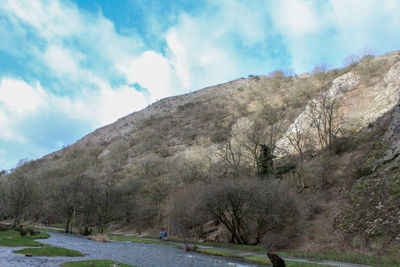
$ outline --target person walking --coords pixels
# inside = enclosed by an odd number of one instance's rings
[[[168,237],[167,231],[164,231],[163,234],[163,239],[166,241]]]

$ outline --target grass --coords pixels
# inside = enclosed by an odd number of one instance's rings
[[[77,257],[84,256],[81,252],[74,250],[59,247],[45,246],[47,247],[37,248],[27,248],[15,251],[13,251],[13,253],[20,254],[31,254],[34,256],[60,256],[73,257]]]
[[[243,251],[260,252],[264,253],[265,251],[265,250],[262,246],[256,245],[242,245],[230,243],[224,243],[204,242],[196,242],[197,245],[203,245],[215,247],[225,248],[229,249],[233,249]]]
[[[247,261],[249,261],[261,264],[271,264],[270,259],[269,261],[268,257],[252,256],[247,257],[243,258]]]
[[[285,261],[286,266],[289,267],[331,267],[330,265],[326,265],[318,264],[308,263],[293,261]]]
[[[334,252],[307,252],[290,251],[286,252],[279,252],[278,254],[286,256],[291,256],[312,259],[327,260],[353,263],[373,265],[384,266],[400,266],[400,255],[386,256],[371,255],[351,254],[342,253]]]
[[[112,235],[108,235],[109,240],[120,241],[127,241],[137,243],[149,244],[166,245],[177,247],[181,247],[180,245],[168,242],[169,241],[161,241],[149,239],[143,239],[135,237],[131,237],[113,234]]]
[[[227,257],[234,258],[241,258],[240,256],[234,253],[229,252],[224,250],[212,249],[205,249],[201,248],[196,251],[198,252],[211,255]]]
[[[220,248],[233,249],[243,251],[258,252],[265,253],[265,249],[262,246],[258,245],[241,245],[232,243],[228,243],[208,242],[193,242],[193,244],[199,245],[210,246]],[[181,242],[179,243],[184,243],[184,241],[180,239],[176,238],[169,238],[170,241]],[[155,240],[157,239],[157,238],[153,236],[148,237]]]
[[[49,227],[43,226],[34,226],[35,229],[40,230],[44,230],[54,232],[58,232],[62,233],[66,231],[63,229],[57,229]]]
[[[118,264],[118,266],[123,267],[133,267],[133,265],[130,265],[117,262],[109,260],[86,260],[84,261],[68,262],[61,265],[63,267],[95,267],[93,266],[100,267],[109,267],[113,265],[114,264]]]
[[[51,236],[46,233],[41,232],[40,234],[31,236],[28,232],[24,237],[20,236],[19,232],[18,232],[14,230],[8,230],[10,231],[0,232],[0,246],[17,247],[25,246],[28,247],[38,247],[43,246],[43,244],[39,242],[34,240],[35,239],[46,239],[50,237],[48,236]]]
[[[307,263],[295,261],[285,260],[285,263],[287,267],[327,267],[330,265],[315,264],[311,263]],[[270,265],[271,263],[268,257],[252,256],[248,257],[245,257],[244,260],[260,264]]]

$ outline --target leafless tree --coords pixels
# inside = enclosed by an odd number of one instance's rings
[[[232,133],[230,133],[227,138],[226,142],[220,145],[215,149],[215,153],[221,160],[225,167],[225,172],[230,174],[234,176],[236,178],[240,177],[241,171],[242,150],[235,142],[235,141],[234,137]]]
[[[58,210],[62,217],[66,219],[65,232],[70,234],[72,231],[72,225],[71,221],[73,216],[80,204],[80,193],[82,189],[82,181],[81,177],[77,176],[67,176],[58,186],[56,195],[55,200],[57,204]]]
[[[157,212],[156,219],[156,224],[158,229],[161,226],[163,217],[163,206],[165,203],[169,194],[171,189],[171,185],[166,177],[157,177],[159,178],[154,178],[150,180],[149,180],[143,193],[148,196],[150,200],[155,206]]]
[[[24,175],[23,171],[15,170],[13,174],[9,177],[9,181],[8,188],[9,186],[7,202],[10,207],[11,214],[14,219],[13,226],[16,227],[20,222],[26,214],[28,208],[31,204],[35,198],[34,193],[34,183]]]
[[[318,139],[319,144],[321,148],[324,152],[324,171],[322,178],[323,185],[327,185],[327,173],[329,169],[331,154],[333,149],[333,145],[339,134],[342,129],[342,123],[339,114],[340,103],[338,97],[327,94],[323,94],[317,99],[311,102],[310,101],[308,116],[311,121],[313,127],[316,131]]]
[[[304,181],[304,166],[305,156],[306,152],[312,149],[312,145],[310,135],[310,129],[302,127],[297,121],[293,121],[291,125],[290,131],[285,134],[285,136],[289,142],[290,146],[296,151],[298,155],[298,159],[296,162],[296,181],[298,189],[304,189],[305,186]]]
[[[263,237],[271,231],[282,231],[290,226],[295,224],[299,214],[295,197],[286,186],[282,185],[279,181],[261,181],[253,179],[247,180],[243,180],[238,181],[230,180],[225,180],[212,184],[207,185],[204,191],[203,202],[203,209],[212,217],[224,225],[231,235],[231,242],[241,244],[260,243]]]
[[[110,219],[110,215],[114,205],[117,198],[116,186],[117,186],[119,178],[118,174],[117,174],[110,169],[107,169],[100,178],[98,187],[99,191],[98,203],[97,208],[98,206],[98,214],[99,220],[98,224],[99,232],[103,234],[105,225]]]
[[[80,197],[81,205],[80,203],[81,213],[81,220],[80,225],[83,226],[83,234],[90,234],[90,227],[93,223],[93,219],[95,214],[98,203],[99,197],[99,186],[96,178],[90,174],[82,174],[82,181],[80,193]]]
[[[205,197],[205,208],[212,216],[223,224],[231,234],[231,242],[242,244],[247,244],[249,241],[249,235],[247,225],[247,221],[252,214],[252,210],[247,199],[250,199],[251,195],[249,191],[242,187],[243,181],[237,183],[231,180],[227,180],[208,187]]]
[[[206,214],[202,208],[202,201],[203,191],[205,188],[204,184],[193,184],[191,187],[185,188],[181,190],[174,194],[169,204],[168,215],[170,219],[171,227],[171,232],[179,236],[183,237],[186,246],[187,248],[187,238],[194,237],[198,237],[202,235],[203,226],[206,222],[210,220],[210,217]]]
[[[323,88],[326,83],[328,79],[328,67],[326,63],[324,62],[321,63],[315,66],[312,72],[315,77],[319,82],[319,87],[322,88]]]

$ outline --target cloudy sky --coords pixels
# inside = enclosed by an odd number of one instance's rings
[[[276,69],[292,69],[295,73],[310,72],[316,64],[324,62],[332,67],[341,67],[344,58],[366,47],[372,49],[378,54],[400,49],[400,0],[329,0],[325,1],[291,0],[201,0],[197,1],[175,0],[0,0],[0,170],[12,168],[22,158],[35,159],[71,143],[97,128],[110,123],[157,100],[168,96],[180,94],[252,74],[267,74]]]

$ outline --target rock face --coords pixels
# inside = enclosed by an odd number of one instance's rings
[[[360,75],[352,71],[341,76],[335,79],[329,89],[321,94],[329,99],[337,99],[341,103],[339,112],[341,120],[344,122],[345,127],[350,128],[349,130],[356,131],[361,129],[372,123],[378,118],[395,107],[399,100],[400,84],[400,61],[391,66],[389,70],[372,86],[360,84]],[[310,102],[305,109],[294,121],[289,127],[284,136],[277,142],[277,146],[283,151],[291,153],[295,152],[289,141],[285,136],[290,136],[295,134],[295,130],[306,133],[311,127],[310,110],[312,105],[318,104],[321,100],[314,98]],[[369,64],[378,64],[381,58],[376,58]],[[399,53],[395,53],[392,58],[399,58]],[[314,131],[313,135],[316,139],[316,134]]]
[[[389,121],[389,125],[385,134],[384,139],[390,144],[390,148],[388,149],[386,154],[383,160],[383,162],[389,162],[394,160],[398,163],[400,163],[400,100],[390,113],[386,115],[386,120]]]

